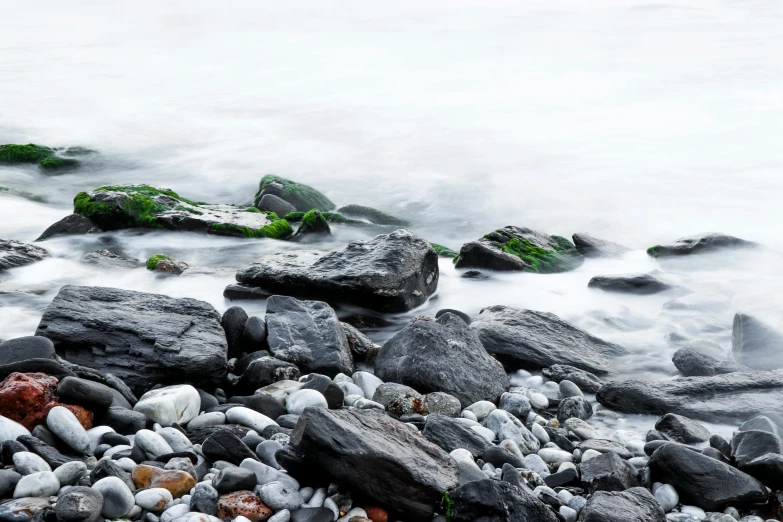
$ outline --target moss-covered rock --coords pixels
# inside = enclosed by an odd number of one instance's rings
[[[521,271],[540,273],[553,273],[571,270],[582,264],[583,258],[572,243],[563,237],[543,234],[530,229],[508,226],[494,231],[475,241],[463,245],[455,262],[456,268],[482,268],[494,270]]]
[[[246,206],[211,204],[192,201],[180,196],[175,191],[144,185],[103,186],[93,191],[79,193],[74,200],[74,213],[89,218],[103,230],[112,230],[130,228],[160,228],[187,231],[197,231],[221,235],[282,239],[291,235],[293,231],[289,223],[273,213],[248,212]]]
[[[453,258],[459,255],[456,251],[453,250],[448,247],[435,243],[429,243],[432,247],[440,257],[444,257]]]
[[[404,219],[399,218],[370,207],[354,204],[339,207],[338,211],[345,216],[355,218],[364,219],[374,224],[383,225],[387,225],[403,227],[408,227],[411,223]]]
[[[155,254],[148,259],[146,263],[146,268],[149,270],[178,275],[184,272],[189,267],[188,264],[181,261],[178,261],[164,254]]]
[[[312,209],[304,214],[296,234],[297,236],[315,234],[323,234],[327,235],[331,233],[330,227],[326,219],[322,213],[316,209]]]
[[[298,212],[306,212],[312,209],[316,209],[322,212],[334,210],[335,205],[329,198],[317,190],[307,185],[302,184],[274,175],[265,175],[261,181],[253,203],[257,207],[262,197],[267,194],[271,194],[281,198],[294,206]]]
[[[62,170],[79,166],[79,161],[71,156],[77,156],[95,152],[81,147],[73,147],[66,149],[52,148],[34,144],[19,145],[15,144],[0,145],[0,164],[10,164],[14,165],[25,164],[36,164],[41,168],[50,171]]]

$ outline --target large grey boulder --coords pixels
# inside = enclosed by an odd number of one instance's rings
[[[496,401],[508,387],[508,377],[501,364],[487,353],[478,336],[460,317],[447,312],[439,318],[423,317],[415,318],[399,332],[385,343],[379,352],[375,365],[375,373],[382,381],[399,383],[409,386],[421,393],[446,392],[460,400],[463,408],[481,400]]]
[[[680,238],[669,244],[650,247],[647,251],[648,255],[658,258],[679,256],[726,251],[741,249],[753,248],[759,245],[756,243],[720,233],[705,233],[692,236]]]
[[[337,481],[378,502],[395,507],[408,520],[415,522],[429,521],[440,503],[444,493],[458,485],[457,469],[446,452],[426,440],[414,429],[376,410],[333,410],[311,407],[304,410],[291,434],[291,444],[307,461],[320,466]]]
[[[662,415],[668,413],[673,413],[696,419],[712,422],[723,420],[733,422],[746,419],[755,415],[783,415],[783,370],[762,372],[739,372],[709,377],[691,377],[665,381],[652,382],[631,380],[607,383],[596,393],[597,400],[606,407],[622,413],[628,413]]]
[[[329,302],[347,302],[383,312],[402,312],[423,304],[436,289],[439,275],[437,254],[427,241],[408,231],[398,230],[391,233],[379,235],[368,241],[353,241],[343,249],[324,254],[316,252],[280,253],[261,257],[259,261],[239,270],[236,276],[238,282],[248,285],[261,287],[273,293],[325,300]]]
[[[673,363],[682,374],[688,377],[695,376],[712,376],[735,372],[750,371],[750,369],[734,361],[717,359],[704,351],[694,347],[685,347],[676,351],[672,358]]]
[[[522,271],[540,273],[552,273],[569,271],[583,264],[583,257],[567,239],[559,236],[550,236],[531,229],[512,226],[507,226],[489,233],[481,238],[463,245],[455,262],[456,268],[480,268],[503,271]]]
[[[746,314],[738,313],[734,316],[732,335],[732,355],[737,362],[752,369],[759,370],[773,370],[783,367],[783,335],[752,316]]]
[[[581,512],[578,522],[665,522],[665,512],[658,502],[647,489],[640,487],[634,487],[622,492],[610,492],[600,491],[592,495]]]
[[[339,373],[352,374],[353,370],[353,362],[350,349],[341,324],[332,308],[326,303],[319,301],[300,301],[292,297],[275,295],[269,298],[267,302],[266,320],[269,351],[277,358],[297,365],[303,373],[320,373],[333,377]]]
[[[139,395],[157,384],[180,384],[187,383],[206,387],[219,385],[226,373],[226,336],[220,324],[220,314],[208,303],[189,298],[177,299],[162,295],[110,288],[65,285],[44,312],[36,334],[51,339],[58,354],[70,362],[115,375],[124,381]]]
[[[613,370],[612,357],[628,354],[625,348],[603,340],[584,331],[550,313],[518,309],[500,305],[484,308],[470,325],[476,331],[487,352],[496,356],[503,362],[516,366],[539,368],[560,364],[571,366],[597,374],[607,374]]]
[[[586,233],[575,233],[572,237],[573,242],[578,252],[587,258],[599,258],[601,257],[614,258],[620,257],[632,249],[610,241],[597,238]]]
[[[0,270],[4,270],[28,265],[46,258],[49,254],[45,249],[29,244],[13,240],[6,240],[0,239]]]

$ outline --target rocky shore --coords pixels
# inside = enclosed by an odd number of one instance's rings
[[[75,195],[74,213],[43,231],[36,245],[0,239],[0,272],[47,260],[46,239],[66,235],[101,234],[125,228],[238,236],[250,241],[306,242],[308,236],[326,236],[334,226],[363,227],[378,233],[372,239],[339,245],[331,252],[282,249],[240,269],[224,294],[228,299],[264,299],[266,313],[252,316],[240,305],[221,313],[204,301],[115,288],[65,285],[45,309],[35,333],[0,342],[0,521],[92,522],[106,519],[152,522],[390,522],[665,522],[764,522],[783,518],[783,335],[753,316],[738,312],[732,325],[731,357],[694,346],[683,347],[672,359],[681,376],[662,382],[615,379],[616,367],[629,349],[594,335],[551,313],[488,303],[474,318],[453,308],[412,318],[380,346],[337,313],[342,305],[370,311],[377,316],[416,309],[438,292],[439,262],[452,262],[470,278],[497,270],[547,274],[574,270],[590,257],[622,257],[627,247],[579,232],[570,239],[516,226],[505,226],[453,250],[418,236],[407,220],[357,203],[339,207],[317,189],[277,176],[265,176],[251,204],[210,204],[188,200],[172,190],[144,185],[105,186]],[[760,245],[720,234],[704,234],[649,248],[648,255],[660,260],[759,249]],[[661,274],[595,275],[589,286],[598,292],[629,292],[641,298],[662,292],[683,293]],[[655,415],[655,426],[646,433],[618,428],[605,435],[594,421],[629,414]],[[32,145],[19,150],[0,145],[0,160],[35,163],[72,154]],[[175,277],[191,268],[163,253],[150,258],[145,267]],[[129,270],[146,268],[107,249],[92,260]],[[735,428],[729,438],[713,432],[701,422],[727,422]]]

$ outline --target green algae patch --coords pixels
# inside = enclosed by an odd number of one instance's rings
[[[79,161],[71,157],[63,157],[60,152],[68,156],[79,155],[78,147],[73,147],[65,150],[65,151],[35,144],[17,145],[19,144],[6,144],[0,146],[0,164],[9,164],[13,165],[30,164],[36,164],[41,168],[48,171],[53,171],[74,168],[80,165]]]
[[[321,212],[316,209],[312,209],[304,214],[296,234],[298,236],[306,234],[331,234],[331,230],[328,221]]]
[[[152,256],[147,260],[146,265],[146,269],[155,271],[159,262],[164,260],[173,261],[171,257],[161,254],[157,254]]]
[[[288,221],[278,218],[268,225],[257,229],[249,227],[230,224],[215,223],[211,225],[212,229],[212,233],[227,235],[241,236],[249,238],[259,238],[284,239],[293,234],[293,229]]]
[[[660,245],[656,245],[647,249],[646,252],[649,256],[656,257],[658,256],[658,251],[660,247]]]
[[[453,250],[448,247],[435,243],[430,243],[430,244],[437,254],[442,257],[455,258],[460,254]]]
[[[338,211],[342,214],[348,217],[364,219],[374,224],[407,227],[411,225],[410,221],[390,215],[375,208],[354,204],[341,207]]]
[[[265,175],[260,182],[259,188],[255,196],[253,204],[257,207],[262,197],[267,193],[275,195],[290,203],[295,207],[297,211],[304,212],[314,209],[324,212],[333,210],[336,206],[331,200],[319,191],[307,185],[301,184],[285,178],[275,175]],[[274,183],[281,184],[282,188],[279,192],[276,187],[269,187]]]

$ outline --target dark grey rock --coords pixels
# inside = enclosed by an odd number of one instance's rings
[[[465,313],[458,310],[452,309],[440,309],[435,315],[436,319],[447,313],[450,313],[457,316],[463,320],[467,325],[470,325],[471,319],[469,315]]]
[[[201,389],[196,389],[199,395],[201,400],[200,410],[205,411],[211,408],[219,405],[218,399],[213,395]]]
[[[251,362],[257,359],[264,357],[272,357],[268,350],[258,350],[246,354],[237,359],[234,365],[234,373],[238,375],[242,375],[247,369]]]
[[[0,498],[6,499],[12,497],[15,488],[22,475],[11,469],[0,469]]]
[[[579,464],[579,468],[583,487],[591,493],[598,491],[623,491],[639,485],[638,479],[617,453],[607,452]]]
[[[573,468],[567,468],[544,477],[544,482],[548,487],[553,488],[561,487],[578,483],[579,476],[577,470]]]
[[[749,462],[767,454],[783,454],[783,440],[776,434],[760,430],[746,430],[736,432],[732,438],[731,442],[732,456],[737,461],[737,466],[741,469]]]
[[[696,505],[707,511],[720,511],[729,506],[738,507],[749,504],[765,502],[768,496],[767,489],[762,483],[745,473],[722,462],[676,444],[669,443],[657,449],[652,455],[648,464],[654,480],[672,485],[678,493],[681,501],[685,504]]]
[[[588,439],[580,443],[579,446],[582,452],[591,449],[602,453],[613,452],[618,454],[622,459],[631,459],[634,455],[627,448],[618,442],[607,439]]]
[[[268,335],[267,340],[270,352],[277,358],[295,364],[305,373],[321,373],[331,377],[339,373],[352,374],[353,370],[353,362],[350,350],[340,322],[332,308],[323,301],[302,301],[286,296],[272,296],[267,300],[266,322]]]
[[[271,194],[266,194],[258,201],[257,208],[260,210],[273,212],[280,217],[283,217],[288,214],[296,211],[296,207],[278,196]]]
[[[281,403],[271,395],[267,393],[256,393],[256,394],[245,396],[233,396],[229,398],[229,403],[240,404],[265,415],[271,419],[275,419],[286,412]]]
[[[129,435],[134,434],[138,431],[145,428],[147,419],[143,413],[120,407],[112,406],[100,417],[100,424],[109,426],[119,433],[125,435]]]
[[[783,455],[776,453],[767,453],[747,462],[740,466],[741,470],[759,480],[765,485],[774,491],[778,491],[783,489]]]
[[[730,360],[720,360],[696,348],[686,347],[676,351],[672,358],[673,363],[681,373],[687,377],[696,376],[710,376],[719,375],[736,372],[749,371],[750,369],[735,362]]]
[[[13,240],[6,240],[0,239],[0,270],[4,270],[24,266],[46,258],[49,254],[45,249],[29,244]]]
[[[99,491],[88,487],[76,486],[68,489],[65,494],[58,498],[55,509],[58,522],[99,522],[103,520],[101,513],[104,501],[103,497]]]
[[[451,517],[451,522],[527,522],[531,521],[542,522],[558,522],[558,518],[551,509],[534,495],[526,488],[517,487],[505,481],[499,481],[486,479],[470,482],[449,493]]]
[[[82,262],[101,268],[107,269],[116,268],[124,268],[129,269],[141,267],[142,263],[136,260],[127,258],[117,253],[107,249],[103,249],[98,251],[86,253],[82,258]]]
[[[375,374],[383,381],[399,383],[412,387],[421,393],[446,392],[460,400],[463,408],[480,400],[496,401],[508,387],[508,378],[501,364],[487,353],[475,330],[471,330],[463,320],[454,314],[447,313],[435,320],[429,317],[417,317],[383,345],[375,362]]]
[[[242,345],[244,329],[248,316],[244,309],[238,306],[232,306],[226,310],[221,318],[221,325],[225,331],[227,343],[227,359],[239,357],[244,351]]]
[[[38,455],[54,469],[65,463],[73,461],[84,461],[87,457],[60,453],[59,450],[34,436],[22,435],[17,437],[17,441],[23,444],[27,450]]]
[[[641,295],[646,295],[658,293],[675,288],[676,287],[661,280],[650,274],[634,274],[632,275],[617,275],[595,276],[588,282],[588,287],[602,290],[610,292],[627,293]]]
[[[739,372],[710,377],[691,377],[665,381],[649,382],[632,380],[611,382],[603,386],[597,394],[597,400],[603,405],[618,412],[662,415],[666,413],[674,413],[691,418],[715,422],[721,420],[734,421],[758,414],[768,414],[783,415],[783,370],[765,372]]]
[[[322,211],[330,211],[335,208],[335,204],[327,197],[322,193],[312,187],[286,179],[276,175],[265,175],[261,180],[259,184],[259,188],[254,197],[254,205],[258,206],[261,200],[265,195],[270,194],[280,197],[295,207],[296,211],[306,212],[312,209],[316,209]],[[280,217],[285,217],[281,213]]]
[[[327,376],[319,374],[310,374],[302,389],[313,389],[321,393],[326,398],[329,409],[340,409],[343,405],[345,394],[343,390],[338,386]]]
[[[26,336],[7,340],[0,344],[0,365],[3,365],[33,359],[55,359],[55,351],[53,343],[47,338],[36,336]]]
[[[217,501],[219,497],[219,493],[214,487],[207,483],[200,482],[195,486],[195,490],[191,497],[191,510],[208,515],[213,516],[217,516]],[[245,468],[227,468],[230,469],[241,469],[247,471]]]
[[[680,256],[697,254],[722,252],[740,249],[754,248],[758,246],[757,244],[749,241],[719,233],[707,233],[678,239],[672,243],[665,245],[657,245],[652,247],[647,250],[648,255],[658,258]]]
[[[309,460],[319,464],[331,474],[336,481],[344,483],[354,491],[384,504],[393,505],[408,521],[429,521],[445,491],[458,485],[457,471],[447,453],[420,436],[418,432],[380,412],[373,410],[329,410],[321,408],[306,408],[291,436],[291,445]]]
[[[583,397],[575,396],[577,397],[567,397],[559,403],[557,417],[559,422],[563,423],[570,418],[578,418],[582,420],[586,420],[593,416],[593,410],[589,401]]]
[[[497,468],[502,468],[505,464],[509,464],[516,468],[525,468],[523,461],[515,454],[505,448],[499,446],[489,445],[481,456],[482,460],[491,464]]]
[[[783,335],[750,315],[738,313],[734,318],[732,336],[732,355],[741,364],[755,370],[773,370],[783,367]]]
[[[76,377],[67,377],[58,384],[57,392],[62,402],[69,404],[77,404],[91,410],[104,410],[110,407],[114,401],[114,396],[109,387],[99,383]]]
[[[259,261],[237,272],[237,280],[241,283],[264,288],[277,293],[336,302],[343,301],[383,312],[402,312],[423,304],[436,289],[438,280],[438,256],[428,242],[407,231],[400,230],[387,234],[382,234],[368,241],[356,241],[349,244],[346,248],[323,255],[310,253],[282,253],[263,257]]]
[[[134,492],[136,488],[130,474],[122,469],[114,460],[102,459],[97,464],[91,471],[89,476],[90,484],[94,484],[101,479],[108,477],[116,477],[123,481],[128,487],[131,492]]]
[[[250,316],[247,320],[244,327],[243,337],[242,342],[243,350],[247,352],[255,352],[259,350],[263,350],[267,348],[267,329],[264,319],[254,316]]]
[[[463,245],[455,263],[456,268],[481,268],[504,271],[522,271],[542,273],[552,273],[568,271],[580,266],[584,258],[567,239],[559,236],[551,236],[526,228],[507,226],[496,230],[475,241]],[[519,248],[531,248],[537,251],[528,255],[516,255]]]
[[[256,454],[242,442],[242,440],[236,435],[227,431],[216,431],[207,438],[202,444],[202,452],[205,457],[212,462],[221,461],[229,462],[238,466],[244,460],[248,458],[258,460]]]
[[[122,445],[130,445],[130,439],[118,433],[114,432],[107,432],[101,436],[100,442],[103,444],[107,444],[111,446]]]
[[[779,430],[777,425],[769,417],[762,415],[758,415],[744,422],[738,427],[738,431],[758,430],[772,433],[779,436]]]
[[[250,428],[244,426],[231,424],[226,424],[224,425],[200,427],[187,430],[187,435],[190,441],[194,444],[201,444],[209,437],[213,435],[217,432],[226,431],[240,438],[244,437],[250,429]]]
[[[719,435],[715,434],[710,437],[709,441],[710,447],[711,447],[721,452],[725,457],[731,457],[731,444]]]
[[[272,357],[262,357],[252,361],[242,375],[237,388],[238,392],[251,394],[257,389],[281,380],[296,380],[300,377],[300,372],[297,366],[291,363]]]
[[[355,327],[345,322],[340,322],[354,360],[358,362],[365,361],[369,364],[374,362],[380,347],[374,343],[364,334]]]
[[[246,490],[251,490],[256,486],[257,482],[255,473],[249,469],[238,467],[228,467],[221,470],[212,480],[212,486],[221,494],[237,491]]]
[[[598,492],[590,498],[580,514],[578,522],[666,522],[665,512],[658,502],[647,489],[640,487],[635,487],[626,491],[620,492]]]
[[[259,300],[266,299],[272,295],[272,293],[262,288],[254,286],[242,284],[228,284],[224,290],[223,295],[226,299],[233,300]]]
[[[580,329],[550,313],[517,309],[500,305],[484,308],[470,325],[477,333],[487,352],[496,356],[503,362],[519,366],[534,367],[549,367],[560,364],[568,365],[597,374],[606,374],[613,370],[611,357],[628,354],[626,349],[598,338]]]
[[[158,384],[181,383],[216,385],[223,379],[226,371],[226,342],[218,312],[209,304],[189,298],[177,299],[162,295],[109,288],[65,285],[44,313],[36,333],[52,340],[59,355],[71,362],[118,376],[139,394]]]
[[[289,522],[330,522],[333,520],[334,514],[329,508],[321,507],[316,508],[302,508],[290,511],[290,518]]]
[[[337,211],[340,215],[351,218],[360,219],[364,219],[374,224],[392,226],[405,228],[410,226],[411,224],[408,220],[402,219],[391,215],[371,207],[355,204],[351,204],[340,207]]]
[[[467,450],[476,458],[480,457],[484,452],[485,449],[491,445],[482,437],[478,433],[456,420],[446,416],[438,414],[431,414],[426,417],[425,427],[422,431],[422,435],[428,440],[449,453],[460,448]]]
[[[606,240],[596,238],[586,233],[574,233],[572,237],[573,242],[578,252],[586,258],[598,258],[602,257],[609,258],[616,258],[620,257],[626,253],[631,251],[631,249],[622,245]]]
[[[591,373],[572,366],[561,364],[556,364],[542,370],[543,375],[549,379],[559,383],[564,380],[568,380],[576,384],[583,392],[590,393],[596,393],[604,383],[601,379]]]
[[[87,217],[76,214],[71,214],[51,225],[41,234],[37,240],[42,241],[60,235],[71,235],[93,233],[101,232],[100,228]]]
[[[686,417],[680,415],[668,413],[657,420],[654,428],[668,440],[688,444],[708,441],[710,437],[710,432],[702,425]]]

